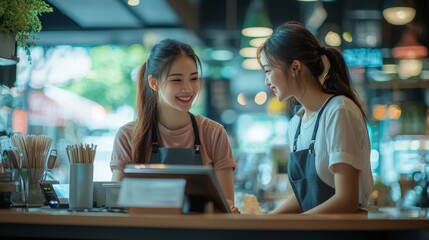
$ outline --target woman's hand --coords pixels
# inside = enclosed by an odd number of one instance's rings
[[[233,205],[230,205],[231,214],[232,213],[236,213],[241,214],[241,213],[238,208]]]
[[[233,201],[227,199],[227,202],[230,208],[231,212],[232,213],[236,213],[240,214],[241,213],[239,209],[235,206]]]

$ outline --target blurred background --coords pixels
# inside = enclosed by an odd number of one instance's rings
[[[369,204],[381,206],[429,206],[427,176],[428,149],[429,66],[427,51],[429,44],[429,0],[392,1],[384,0],[338,0],[334,1],[258,0],[79,0],[68,1],[47,0],[54,12],[41,15],[42,28],[35,46],[31,48],[31,64],[22,49],[17,49],[20,60],[16,65],[0,66],[0,130],[6,133],[45,134],[53,138],[59,157],[58,166],[54,169],[55,177],[63,183],[68,181],[68,162],[64,148],[69,144],[92,143],[97,145],[94,181],[109,181],[111,177],[109,165],[114,136],[119,126],[134,119],[136,72],[145,60],[152,45],[165,37],[178,39],[191,44],[203,61],[204,90],[191,112],[204,115],[223,124],[228,132],[238,166],[235,173],[237,200],[246,193],[255,195],[264,209],[269,210],[278,205],[289,192],[286,168],[289,153],[285,140],[290,116],[285,103],[279,103],[264,85],[264,74],[255,60],[256,49],[277,26],[286,21],[299,21],[312,31],[325,46],[337,48],[342,52],[348,65],[354,86],[366,110],[372,150],[371,159],[376,186]],[[248,27],[259,27],[262,32],[254,32]]]

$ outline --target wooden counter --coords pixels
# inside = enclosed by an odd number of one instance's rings
[[[47,238],[64,239],[207,239],[221,240],[230,239],[330,239],[339,237],[349,239],[363,239],[373,237],[381,239],[429,239],[429,210],[425,209],[407,210],[387,209],[374,210],[367,213],[351,214],[307,215],[288,214],[282,215],[255,215],[221,214],[171,215],[161,214],[136,214],[101,212],[70,212],[66,210],[36,209],[12,209],[0,210],[0,239]]]

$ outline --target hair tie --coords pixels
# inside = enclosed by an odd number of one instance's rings
[[[318,53],[320,55],[326,55],[327,50],[326,49],[326,48],[322,46],[322,47],[319,48]]]
[[[323,71],[318,77],[321,84],[323,86],[325,82],[329,76],[329,72],[331,65],[329,60],[327,56],[326,55],[322,55],[321,58],[322,62],[324,69],[323,67]]]

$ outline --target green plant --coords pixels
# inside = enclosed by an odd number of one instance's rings
[[[30,62],[31,60],[30,47],[35,45],[34,42],[37,38],[34,34],[41,31],[42,27],[39,17],[42,13],[51,12],[54,10],[43,0],[0,0],[0,32],[15,34],[15,38],[17,45],[23,48]]]

